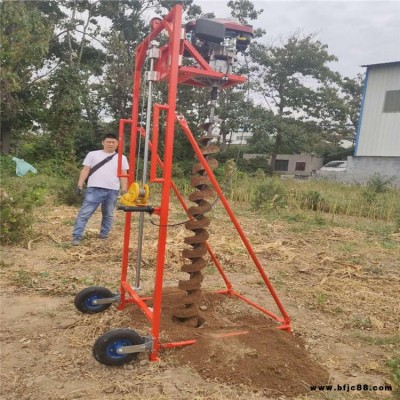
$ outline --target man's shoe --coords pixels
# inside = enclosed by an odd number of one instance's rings
[[[78,239],[73,239],[71,243],[72,246],[79,246],[80,244],[80,240]]]
[[[104,236],[100,235],[99,238],[100,239],[104,240],[108,239],[108,236]]]

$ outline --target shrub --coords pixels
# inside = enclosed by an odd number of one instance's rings
[[[303,208],[314,210],[314,211],[321,210],[325,211],[328,207],[323,197],[319,191],[315,190],[309,190],[307,191],[301,195],[301,199],[303,203]]]
[[[392,183],[393,179],[392,177],[387,178],[379,174],[374,174],[369,180],[367,184],[367,188],[372,192],[379,193],[383,193],[387,191],[390,187]]]
[[[7,192],[7,198],[3,194],[1,199],[0,222],[1,231],[0,240],[1,243],[19,243],[30,237],[32,231],[33,215],[33,211],[35,204],[30,197],[30,191],[26,190],[16,193],[11,193]]]
[[[224,191],[227,196],[231,196],[233,188],[237,180],[237,167],[235,161],[232,159],[225,161],[223,168],[223,179],[222,184],[224,188]]]
[[[82,203],[82,196],[76,193],[77,181],[73,177],[69,179],[65,179],[61,181],[57,189],[56,194],[57,199],[60,203],[72,206],[80,206]]]
[[[394,216],[394,231],[395,233],[399,232],[400,234],[400,213],[398,213],[398,214]]]
[[[243,159],[243,158],[238,160],[238,167],[241,171],[253,174],[258,170],[262,170],[267,175],[271,176],[272,172],[271,168],[268,163],[267,159],[263,157],[256,157],[256,158],[248,160]]]
[[[38,170],[42,175],[51,176],[56,176],[60,178],[69,177],[73,176],[77,179],[79,175],[80,167],[77,167],[76,164],[71,163],[63,161],[59,161],[55,159],[50,159],[45,161],[41,161],[36,164]]]
[[[189,161],[177,161],[173,163],[172,168],[173,179],[180,179],[185,178],[191,175],[193,166],[196,164],[196,160],[191,160]],[[140,177],[143,175],[139,175]]]
[[[32,231],[32,225],[34,222],[34,210],[37,206],[44,205],[48,195],[55,194],[58,187],[59,179],[40,174],[35,175],[27,175],[23,177],[11,176],[13,177],[3,177],[2,182],[1,211],[1,234],[0,241],[3,243],[18,243],[30,238]]]
[[[262,185],[257,186],[252,204],[254,210],[267,209],[273,209],[280,208],[286,206],[287,202],[287,195],[286,190],[281,181],[276,178],[268,178]]]
[[[379,193],[368,187],[367,188],[361,191],[361,195],[364,201],[368,204],[373,204],[377,199],[377,193]]]
[[[266,174],[264,170],[260,169],[257,169],[254,176],[256,178],[254,179],[260,180],[264,180],[262,179],[266,178]]]
[[[6,155],[0,155],[0,165],[1,177],[3,178],[7,176],[9,177],[11,176],[15,176],[16,172],[16,166],[15,162],[12,161],[12,156]]]

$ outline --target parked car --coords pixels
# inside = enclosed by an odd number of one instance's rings
[[[347,167],[347,161],[342,161],[331,161],[326,164],[322,167],[321,167],[319,171],[325,171],[342,172],[346,171]]]
[[[315,171],[314,177],[318,179],[319,178],[331,180],[340,180],[340,177],[343,177],[347,170],[347,161],[339,160],[337,161],[333,161],[329,162],[319,169],[320,170]]]

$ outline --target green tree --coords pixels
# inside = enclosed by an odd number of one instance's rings
[[[49,145],[55,155],[66,161],[74,161],[76,152],[76,144],[80,142],[79,137],[83,135],[89,138],[89,142],[95,141],[94,138],[101,135],[100,120],[100,115],[102,107],[99,91],[104,67],[106,60],[101,34],[102,30],[98,19],[101,14],[101,2],[95,1],[62,0],[58,3],[65,8],[65,15],[58,21],[59,33],[53,37],[51,50],[52,62],[57,64],[53,74],[48,81],[49,101],[46,127],[49,133]]]
[[[227,4],[231,11],[231,16],[236,19],[241,23],[245,25],[250,23],[252,21],[257,19],[262,14],[264,10],[262,9],[256,10],[254,3],[250,0],[230,0]],[[255,30],[255,37],[260,37],[262,36],[267,32],[263,29],[259,28]]]
[[[17,1],[2,1],[0,5],[1,16],[0,25],[1,38],[0,57],[1,62],[0,77],[1,107],[1,152],[8,155],[11,137],[24,130],[32,128],[39,111],[39,88],[37,84],[39,71],[43,67],[54,26],[33,2]]]
[[[254,64],[252,69],[254,76],[255,90],[262,98],[267,108],[271,111],[273,118],[264,134],[274,141],[271,164],[273,169],[277,154],[289,150],[293,151],[310,150],[305,144],[311,140],[298,140],[294,143],[293,138],[300,135],[305,139],[312,134],[314,141],[325,140],[330,136],[321,137],[323,132],[334,131],[346,119],[346,112],[344,104],[339,95],[338,86],[340,75],[329,68],[328,64],[337,60],[335,56],[328,53],[327,46],[315,39],[314,35],[303,36],[293,35],[281,46],[272,46],[256,43],[251,46],[250,54]],[[296,146],[298,142],[302,143],[301,147]]]
[[[131,114],[132,88],[132,74],[134,67],[135,51],[140,42],[150,32],[150,27],[144,17],[145,12],[153,11],[159,14],[166,14],[177,2],[172,0],[127,0],[123,1],[102,1],[101,14],[111,20],[110,30],[104,35],[107,45],[108,66],[106,70],[103,93],[108,112],[115,121],[121,118],[129,118]],[[183,1],[184,21],[199,17],[202,13],[201,8],[190,1]],[[157,84],[155,90],[155,97],[158,97],[157,101],[165,102],[166,89],[163,85]],[[146,111],[146,99],[141,98],[140,110]],[[203,15],[209,17],[212,15]]]
[[[363,86],[364,76],[361,74],[357,74],[356,78],[351,79],[351,78],[346,77],[342,79],[341,88],[345,105],[347,118],[346,130],[347,136],[344,138],[354,143],[355,139],[355,133],[357,129],[359,117],[362,94],[363,90]]]
[[[102,16],[107,18],[112,22],[109,31],[103,34],[106,44],[108,65],[105,72],[104,81],[104,86],[102,92],[107,110],[111,117],[116,121],[120,118],[130,118],[132,95],[133,75],[135,55],[135,50],[141,40],[149,31],[149,27],[144,18],[143,14],[156,6],[154,1],[136,0],[130,0],[126,1],[108,1],[102,2],[100,11]]]
[[[150,27],[143,17],[144,12],[154,11],[159,14],[165,14],[177,3],[173,1],[143,1],[132,0],[128,1],[117,1],[105,2],[102,11],[102,15],[110,19],[111,23],[110,31],[104,36],[107,42],[108,64],[105,74],[104,86],[102,92],[108,113],[113,119],[111,125],[115,126],[119,118],[129,118],[131,114],[132,88],[133,83],[132,78],[134,66],[136,48],[141,41],[150,31]],[[189,120],[191,126],[196,134],[202,130],[197,127],[208,117],[206,104],[209,100],[209,89],[199,89],[187,86],[178,86],[178,111],[184,114]],[[183,134],[177,134],[176,139],[176,159],[181,161],[192,157],[193,152],[189,149],[189,145]],[[187,21],[201,17],[213,17],[213,14],[202,14],[201,8],[190,1],[184,1],[183,5],[184,11],[183,20]],[[153,103],[166,103],[168,88],[165,82],[155,82],[153,93]],[[139,111],[141,120],[145,121],[145,116],[147,104],[146,81],[143,75]],[[149,67],[146,63],[143,72]],[[159,42],[166,38],[159,37]],[[185,58],[184,63],[191,62]]]
[[[254,132],[255,126],[254,121],[250,116],[256,108],[250,98],[250,91],[251,83],[249,79],[245,84],[232,88],[221,91],[217,107],[216,112],[220,121],[220,142],[222,150],[224,151],[229,147],[231,134],[241,130],[244,132]],[[263,13],[264,9],[257,9],[251,0],[230,0],[227,4],[231,11],[231,16],[243,25],[247,25],[258,18]],[[246,54],[239,53],[237,70],[236,74],[246,76],[250,79],[248,62]],[[258,28],[255,32],[255,37],[261,37],[266,31]]]

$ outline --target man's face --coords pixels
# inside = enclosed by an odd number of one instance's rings
[[[118,145],[118,141],[116,139],[110,138],[106,138],[106,139],[102,141],[103,148],[105,152],[107,152],[111,153],[116,151]]]

